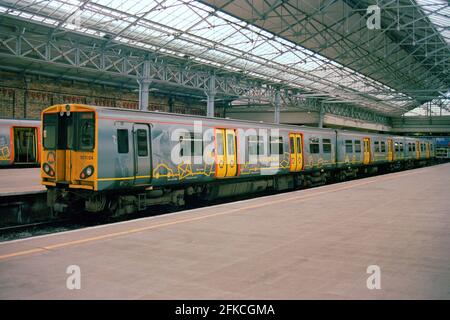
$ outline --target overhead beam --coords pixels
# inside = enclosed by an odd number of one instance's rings
[[[151,52],[124,45],[120,45],[104,47],[98,38],[67,32],[49,39],[47,33],[39,30],[46,30],[44,26],[36,27],[32,31],[26,28],[17,33],[6,32],[0,22],[0,59],[8,60],[8,65],[1,68],[11,68],[22,69],[26,72],[48,75],[52,74],[56,77],[73,77],[86,80],[113,83],[141,84],[140,107],[145,109],[148,104],[146,100],[148,90],[146,82],[165,87],[174,87],[195,92],[200,96],[206,93],[215,95],[209,100],[210,110],[210,116],[214,99],[221,98],[230,101],[241,99],[247,99],[253,103],[273,103],[276,90],[280,85],[249,78],[238,74],[216,75],[209,70],[195,68],[164,59],[152,59]],[[389,117],[366,108],[349,105],[338,104],[333,106],[327,106],[324,112],[337,115],[350,114],[365,120],[384,123],[389,121]],[[293,89],[283,85],[280,94],[280,107],[298,99],[298,89]]]

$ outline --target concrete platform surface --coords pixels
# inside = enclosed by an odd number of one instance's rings
[[[321,187],[155,217],[4,243],[0,243],[0,299],[26,298],[35,299],[242,299],[349,299],[377,299],[450,298],[450,163]],[[79,273],[67,274],[68,267],[73,265],[80,267],[80,289],[69,290],[66,283],[75,284],[74,277]],[[369,290],[366,283],[377,284],[372,273],[367,273],[368,266],[379,266],[381,288]]]
[[[40,168],[20,168],[8,169],[2,168],[0,171],[0,197],[5,196],[27,194],[45,192],[46,188],[41,184],[40,172]]]

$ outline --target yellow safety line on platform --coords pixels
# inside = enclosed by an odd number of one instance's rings
[[[143,227],[130,229],[123,231],[77,240],[59,243],[29,250],[15,252],[3,255],[0,255],[0,260],[20,256],[47,251],[58,248],[73,245],[96,241],[139,232],[159,228],[178,224],[186,222],[190,222],[204,219],[214,217],[257,208],[288,201],[298,202],[308,200],[311,198],[328,193],[345,190],[360,186],[382,181],[391,180],[399,177],[412,175],[423,172],[420,170],[388,177],[361,182],[346,186],[343,186],[329,190],[320,191],[301,197],[296,196],[274,200],[244,207],[229,210],[222,212],[204,215],[197,217],[187,218],[159,224]]]

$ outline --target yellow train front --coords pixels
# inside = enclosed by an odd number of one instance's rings
[[[55,208],[58,211],[65,211],[71,199],[64,200],[67,196],[65,191],[72,189],[77,189],[96,190],[95,179],[97,162],[96,153],[96,121],[95,110],[86,106],[72,105],[57,105],[48,108],[43,111],[42,118],[42,155],[41,172],[42,184],[46,185],[48,189],[48,201],[51,208]],[[57,202],[57,197],[60,197],[62,201]]]

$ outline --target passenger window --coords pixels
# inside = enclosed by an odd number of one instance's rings
[[[380,150],[379,141],[375,141],[374,144],[374,152],[380,152]]]
[[[271,155],[282,155],[284,151],[283,148],[283,139],[280,135],[280,137],[272,137],[271,135],[270,140],[270,151]]]
[[[355,153],[361,153],[361,142],[360,140],[356,140],[354,141],[355,147]]]
[[[400,145],[400,152],[403,152],[404,150],[403,143],[402,142],[398,145]]]
[[[218,155],[223,156],[224,154],[224,150],[223,137],[222,133],[217,133],[217,137],[216,141],[217,145],[217,153]]]
[[[182,157],[186,155],[186,145],[184,141],[184,137],[182,136],[179,137],[180,151],[180,157]]]
[[[145,157],[149,156],[148,155],[148,146],[147,131],[143,129],[138,129],[137,132],[137,142],[138,156]]]
[[[353,153],[353,144],[352,140],[345,140],[345,152],[348,153]]]
[[[128,129],[117,129],[117,137],[118,153],[122,154],[130,152],[129,151],[128,133]]]
[[[196,134],[191,134],[191,149],[194,156],[202,156],[203,154],[203,138],[201,133],[194,133]]]
[[[258,154],[258,146],[257,137],[255,136],[249,136],[247,137],[248,145],[248,154],[253,156]]]
[[[180,137],[179,142],[180,140],[180,155],[181,157],[186,156],[190,157],[191,156],[202,156],[203,154],[203,142],[202,135],[199,133],[195,133],[189,132]]]
[[[319,139],[317,138],[310,138],[310,143],[309,147],[311,155],[312,154],[318,154],[320,152],[319,143]]]
[[[381,152],[386,152],[386,145],[384,141],[381,141]]]
[[[328,154],[331,153],[331,139],[322,139],[323,154],[324,153]]]
[[[258,155],[265,155],[264,138],[263,136],[258,136]]]

